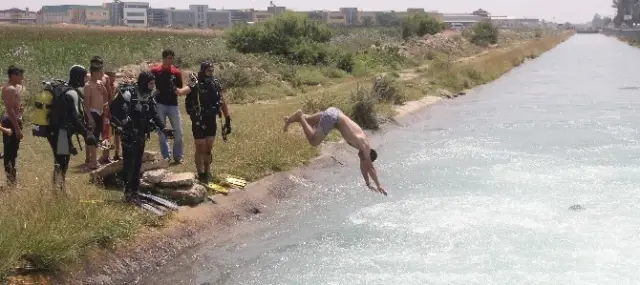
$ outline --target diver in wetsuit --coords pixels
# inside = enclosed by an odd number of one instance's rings
[[[60,96],[54,98],[53,105],[54,106],[49,117],[50,126],[47,129],[47,139],[52,149],[54,156],[54,168],[53,181],[54,185],[64,189],[66,175],[68,168],[71,155],[76,155],[77,151],[73,145],[72,138],[74,134],[84,136],[86,145],[96,145],[96,140],[85,124],[82,111],[83,86],[85,85],[84,79],[87,74],[86,69],[79,65],[73,65],[69,72],[68,89]]]
[[[124,165],[120,177],[124,187],[125,201],[134,202],[134,199],[139,199],[138,193],[140,181],[140,171],[142,164],[142,158],[147,140],[150,138],[150,133],[161,129],[164,133],[168,132],[163,121],[158,115],[156,107],[156,102],[153,96],[153,90],[155,86],[155,76],[150,72],[141,72],[138,77],[137,84],[120,84],[117,95],[113,100],[110,107],[111,113],[110,123],[121,137],[123,160]]]
[[[198,73],[198,83],[186,97],[185,104],[187,113],[189,114],[192,124],[192,129],[195,145],[195,162],[198,175],[198,179],[202,182],[207,182],[211,179],[210,168],[212,161],[212,151],[217,129],[216,118],[222,112],[225,118],[225,123],[222,129],[222,135],[224,140],[226,140],[226,135],[231,133],[231,120],[228,107],[223,98],[223,90],[218,80],[213,76],[213,65],[207,62],[203,62]]]

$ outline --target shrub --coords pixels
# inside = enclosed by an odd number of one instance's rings
[[[379,124],[377,119],[377,115],[375,111],[375,106],[377,102],[376,98],[371,89],[368,89],[359,85],[358,84],[355,91],[352,91],[350,98],[352,105],[350,116],[358,125],[365,129],[374,129],[374,130],[379,128]]]
[[[234,66],[215,71],[224,89],[236,87],[245,87],[256,86],[262,83],[262,81],[265,75],[263,71],[256,68],[246,68]]]
[[[429,15],[425,13],[420,13],[405,18],[402,23],[402,37],[406,39],[413,36],[417,36],[421,37],[427,34],[433,35],[438,33],[442,31],[445,27],[444,23]]]
[[[308,18],[308,17],[291,12],[285,12],[264,22],[251,25],[245,24],[234,26],[229,33],[228,46],[243,53],[268,53],[283,56],[295,63],[300,64],[319,64],[324,65],[328,63],[331,50],[327,44],[331,38],[331,31],[326,24]]]
[[[352,73],[356,64],[355,58],[353,53],[350,53],[336,52],[333,58],[334,63],[335,61],[335,66],[339,69],[340,69],[349,73]]]
[[[490,44],[496,44],[498,41],[499,29],[490,22],[488,21],[484,21],[479,23],[474,26],[472,31],[471,42],[477,45],[484,46]]]
[[[378,76],[373,80],[372,91],[373,93],[379,101],[386,102],[390,102],[394,104],[402,104],[407,101],[407,97],[404,90],[397,80],[398,79],[388,76]]]

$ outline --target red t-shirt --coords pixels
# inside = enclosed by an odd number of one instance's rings
[[[181,72],[178,68],[173,65],[166,67],[160,64],[155,66],[151,68],[150,72],[154,74],[156,78],[156,87],[158,91],[156,98],[157,103],[165,105],[176,106],[178,105],[178,101],[177,96],[175,93],[175,88],[183,88],[182,76]]]

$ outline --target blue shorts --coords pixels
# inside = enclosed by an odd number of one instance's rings
[[[321,112],[321,116],[318,124],[317,129],[325,135],[323,136],[327,136],[332,129],[335,128],[338,122],[340,115],[342,112],[338,109],[334,107],[331,107]]]

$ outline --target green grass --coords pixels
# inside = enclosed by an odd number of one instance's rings
[[[527,56],[545,51],[557,43],[557,39],[546,36],[526,47],[494,55],[490,52],[474,61],[460,65],[439,64],[447,69],[436,69],[438,59],[420,63],[431,67],[421,69],[420,76],[402,83],[397,72],[416,69],[414,59],[400,57],[387,51],[373,51],[357,42],[372,37],[376,30],[354,30],[339,34],[335,44],[358,50],[356,68],[351,74],[330,66],[292,66],[284,64],[276,57],[240,54],[227,48],[223,38],[194,34],[172,34],[151,32],[40,28],[4,26],[0,28],[0,67],[15,63],[26,68],[26,92],[23,99],[28,105],[41,80],[53,77],[65,78],[70,65],[78,63],[87,65],[92,56],[101,55],[111,68],[147,61],[159,61],[162,49],[168,47],[175,50],[182,69],[194,68],[202,60],[213,60],[224,68],[216,71],[228,88],[226,95],[232,102],[233,133],[229,137],[229,142],[216,141],[214,148],[213,172],[239,175],[251,180],[306,164],[319,152],[309,145],[299,127],[292,127],[289,133],[282,133],[282,118],[300,108],[308,112],[320,110],[329,106],[337,106],[372,128],[376,114],[391,116],[394,95],[385,94],[383,99],[373,86],[372,76],[382,71],[391,72],[388,78],[397,84],[404,100],[414,100],[428,94],[435,86],[456,89],[480,84],[497,77]],[[152,217],[138,209],[117,203],[86,204],[78,201],[96,199],[119,200],[122,193],[104,190],[88,183],[88,176],[72,169],[67,182],[69,200],[55,198],[50,190],[53,159],[48,144],[42,139],[32,137],[27,129],[18,157],[19,189],[0,191],[0,280],[21,260],[28,259],[39,269],[56,272],[76,263],[88,249],[110,247],[132,237],[143,227],[163,227],[167,220]],[[193,171],[193,139],[190,133],[191,125],[187,115],[183,114],[183,122],[186,164],[172,167],[171,171]],[[75,168],[83,163],[84,158],[82,154],[72,158],[71,167]],[[147,149],[158,150],[157,136],[153,135]],[[330,140],[339,140],[338,133],[332,132]],[[379,39],[397,39],[384,33]]]

